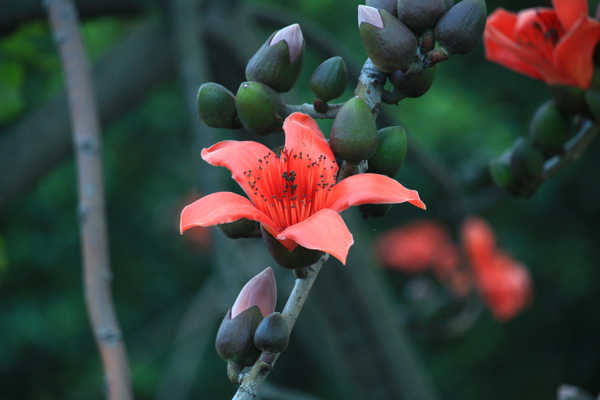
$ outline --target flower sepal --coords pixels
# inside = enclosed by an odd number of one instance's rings
[[[318,261],[324,253],[321,251],[308,249],[298,244],[291,252],[261,226],[262,235],[267,248],[278,265],[290,269],[295,270],[310,266]]]
[[[281,132],[286,115],[286,104],[280,95],[270,87],[263,83],[251,81],[240,84],[236,97],[236,108],[242,125],[250,132],[260,135]]]
[[[335,156],[352,164],[357,165],[363,160],[367,160],[373,156],[377,149],[378,140],[376,123],[371,111],[365,101],[358,97],[354,97],[346,102],[339,111],[333,123],[330,133],[330,140],[329,142]]]
[[[278,312],[274,312],[261,321],[255,333],[254,342],[256,347],[263,352],[276,354],[282,352],[288,347],[290,331],[284,316]]]
[[[392,126],[381,129],[377,132],[378,140],[378,144],[376,152],[372,157],[368,159],[368,172],[380,174],[393,178],[395,177],[402,165],[407,151],[407,138],[405,130],[400,126]]]
[[[260,355],[260,350],[254,345],[254,336],[256,330],[263,318],[262,314],[257,306],[252,306],[231,319],[232,309],[228,311],[220,326],[217,334],[215,346],[218,354],[225,360],[246,366],[250,366],[254,364]]]
[[[212,82],[208,82],[200,86],[197,96],[197,108],[199,116],[203,123],[210,127],[217,128],[237,129],[243,127],[238,118],[235,102],[235,96],[231,92],[221,85]]]
[[[260,228],[257,222],[246,218],[242,218],[238,220],[230,223],[220,224],[216,225],[217,229],[221,232],[228,238],[232,239],[247,238],[256,238],[261,237],[261,233]]]
[[[248,63],[245,71],[247,80],[261,82],[269,86],[278,92],[287,92],[293,87],[299,78],[303,63],[305,43],[301,30],[298,24],[294,24],[273,33]]]
[[[554,84],[549,86],[549,90],[557,105],[560,109],[569,114],[585,114],[589,111],[587,106],[586,97],[586,91],[579,87],[567,85]]]
[[[448,12],[441,17],[436,26],[434,31],[434,35],[440,46],[450,56],[456,54],[468,54],[473,50],[479,41],[485,28],[487,11],[485,0],[463,0],[448,10]],[[436,52],[437,49],[432,52]]]
[[[418,46],[415,34],[407,27],[390,13],[382,9],[359,5],[358,11],[359,17],[359,29],[364,48],[367,54],[375,66],[383,72],[391,73],[397,70],[408,71],[415,60]]]

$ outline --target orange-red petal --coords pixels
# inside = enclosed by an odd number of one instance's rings
[[[276,239],[289,239],[306,248],[310,249],[323,251],[330,254],[345,264],[349,248],[354,242],[352,236],[340,215],[335,211],[328,209],[323,209],[305,220],[287,228],[278,235]]]
[[[421,201],[417,192],[406,188],[393,179],[383,175],[368,173],[351,176],[343,180],[332,188],[332,194],[325,208],[329,208],[337,212],[341,212],[352,206],[364,204],[390,204],[408,202],[423,209],[426,208],[425,204]]]
[[[553,0],[553,5],[555,10],[562,25],[566,30],[570,30],[572,27],[579,19],[582,15],[588,18],[588,9],[587,0]]]
[[[501,65],[535,79],[541,79],[542,77],[540,73],[526,61],[513,52],[513,48],[515,39],[515,29],[517,21],[517,15],[509,12],[503,9],[498,9],[488,17],[484,34],[484,41],[486,57],[489,61],[495,62]]]
[[[182,233],[189,228],[196,226],[211,226],[220,224],[233,222],[242,218],[247,218],[271,226],[276,226],[271,218],[258,209],[246,198],[231,192],[220,192],[208,195],[185,207],[182,212],[180,222],[180,230]]]
[[[259,160],[272,151],[265,146],[259,143],[251,141],[223,141],[201,151],[202,158],[210,164],[216,166],[222,166],[227,168],[232,172],[232,177],[243,189],[250,197],[251,189],[247,183],[247,179],[243,172],[250,170],[258,170],[260,165]]]
[[[597,44],[600,40],[600,22],[583,15],[573,26],[573,27],[560,41],[555,51],[555,64],[566,72],[572,77],[574,85],[585,89],[590,87],[594,71],[593,54]]]
[[[337,173],[338,167],[335,162],[335,158],[329,144],[314,119],[306,114],[297,112],[290,115],[285,121],[283,127],[285,134],[285,149],[292,152],[296,155],[302,154],[307,155],[315,161],[320,154],[327,158],[321,165],[330,170],[332,174]]]

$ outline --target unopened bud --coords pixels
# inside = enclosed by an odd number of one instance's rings
[[[261,82],[269,86],[278,92],[287,92],[294,86],[298,79],[302,68],[305,44],[301,30],[298,24],[293,24],[274,33],[270,37],[250,60],[247,65],[246,70],[246,78],[250,81],[254,81]]]
[[[231,239],[246,238],[255,238],[261,236],[259,224],[254,221],[246,218],[242,218],[238,220],[230,223],[218,224],[217,227],[226,237]]]
[[[378,140],[378,145],[375,153],[368,161],[368,172],[373,173],[382,174],[392,178],[396,175],[401,167],[405,157],[407,149],[407,138],[405,130],[400,126],[391,126],[382,129],[377,132]]]
[[[326,102],[339,97],[344,93],[347,85],[348,73],[346,65],[341,57],[333,57],[320,64],[312,75],[309,81],[309,89],[315,94],[316,98]]]
[[[394,16],[397,16],[397,0],[366,0],[365,5],[374,8],[378,9],[382,9]]]
[[[237,117],[237,112],[235,104],[235,96],[228,90],[224,87],[215,83],[209,82],[200,86],[197,96],[197,107],[200,118],[208,127],[221,128],[236,129],[242,126]]]
[[[293,249],[295,250],[290,251],[285,247],[275,238],[263,228],[261,227],[263,238],[267,248],[278,265],[293,270],[304,268],[316,263],[324,253],[321,251],[309,249],[298,245]]]
[[[402,93],[407,97],[414,98],[420,97],[429,90],[435,78],[437,68],[437,64],[432,67],[428,68],[420,75],[414,74],[405,74],[401,71],[396,71],[389,76],[390,82]]]
[[[272,269],[268,266],[264,271],[257,275],[247,282],[240,292],[231,310],[231,317],[234,318],[239,314],[251,307],[257,306],[264,318],[273,312],[275,308],[277,294],[276,283]]]
[[[247,309],[232,319],[230,309],[220,325],[217,335],[215,346],[218,354],[225,360],[246,366],[250,366],[254,364],[260,355],[260,351],[254,344],[254,334],[259,324],[263,318],[258,308],[255,306]]]
[[[481,38],[486,22],[487,10],[485,0],[463,0],[447,11],[438,22],[434,30],[435,38],[438,42],[450,55],[457,54],[467,54],[473,50]]]
[[[236,96],[236,107],[240,121],[245,128],[251,132],[260,135],[266,135],[272,133],[281,132],[283,128],[283,123],[286,117],[286,105],[284,101],[278,93],[270,87],[265,84],[258,82],[245,82],[241,84]]]
[[[553,153],[557,152],[569,138],[569,130],[568,121],[566,115],[559,109],[554,101],[550,100],[540,106],[533,115],[530,125],[530,135],[534,144],[546,152]]]
[[[266,317],[259,325],[255,333],[254,342],[257,348],[264,352],[277,354],[282,352],[288,347],[290,331],[288,325],[282,314],[275,312]]]
[[[540,151],[534,147],[528,138],[523,138],[521,137],[516,140],[513,146],[512,151],[510,164],[511,170],[518,179],[531,186],[531,190],[538,186],[537,185],[543,171],[544,163],[543,157]]]
[[[438,21],[446,12],[446,7],[443,0],[398,0],[397,3],[398,19],[408,27],[411,31],[420,36],[426,31],[434,29]]]
[[[384,73],[391,73],[397,70],[407,71],[415,59],[418,46],[415,34],[401,22],[388,12],[384,10],[366,6],[358,5],[358,17],[360,33],[364,48],[367,54],[375,66]]]
[[[357,165],[363,160],[368,160],[376,153],[378,141],[375,120],[367,104],[363,100],[358,97],[354,97],[346,102],[339,111],[333,123],[330,133],[330,145],[336,157],[340,158],[352,164]]]
[[[491,160],[489,166],[490,175],[493,181],[498,187],[511,194],[516,195],[521,195],[521,185],[511,170],[510,163],[510,151],[504,153],[500,156]]]

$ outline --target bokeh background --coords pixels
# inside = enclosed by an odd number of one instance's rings
[[[427,212],[397,204],[384,218],[363,220],[355,210],[344,213],[355,239],[347,267],[331,260],[326,265],[292,335],[290,345],[267,380],[263,399],[359,399],[532,400],[553,399],[560,384],[573,384],[596,394],[600,391],[600,161],[600,144],[596,141],[580,159],[546,182],[531,199],[509,197],[493,187],[487,175],[487,161],[511,146],[516,137],[527,134],[530,115],[550,96],[546,85],[485,61],[482,44],[471,55],[454,57],[440,65],[432,89],[421,98],[404,100],[397,106],[384,106],[379,125],[402,124],[409,134],[409,155],[396,179],[419,192],[428,207]],[[365,56],[356,24],[357,1],[309,0],[221,0],[145,2],[138,0],[79,0],[83,32],[95,70],[103,127],[107,204],[114,301],[129,353],[134,387],[137,399],[230,399],[237,388],[226,377],[225,364],[214,351],[214,334],[240,288],[252,276],[273,263],[259,239],[227,240],[212,228],[179,235],[178,220],[181,209],[201,195],[218,189],[238,190],[224,169],[204,166],[199,156],[200,147],[223,139],[262,140],[271,146],[282,143],[281,134],[259,139],[244,131],[207,130],[193,114],[193,96],[202,82],[218,82],[235,93],[244,76],[245,63],[273,31],[298,21],[307,41],[304,69],[297,86],[283,97],[292,105],[313,101],[307,82],[315,68],[328,57],[343,56],[352,75],[344,99],[350,97]],[[85,310],[77,219],[76,171],[71,148],[60,64],[40,2],[0,0],[0,365],[0,400],[103,399],[102,367]],[[447,323],[464,311],[464,304],[453,304],[439,287],[429,300],[442,303],[440,312],[422,315],[405,289],[414,278],[379,266],[372,246],[378,234],[419,218],[442,222],[457,239],[461,219],[468,214],[480,214],[494,226],[500,244],[531,270],[534,303],[512,320],[500,324],[485,307],[456,333],[447,334]],[[488,13],[501,6],[512,11],[551,4],[548,0],[487,0]],[[191,15],[200,47],[187,47],[185,9],[193,4],[201,11]],[[292,274],[277,267],[281,311],[293,281]],[[325,133],[332,121],[318,121]],[[592,13],[598,2],[591,0]]]

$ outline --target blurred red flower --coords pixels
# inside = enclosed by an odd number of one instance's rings
[[[463,223],[461,235],[466,255],[472,266],[476,283],[483,299],[490,308],[495,318],[500,321],[506,321],[512,318],[532,301],[531,279],[528,270],[520,263],[495,246],[495,236],[491,227],[481,217],[470,217]]]
[[[550,84],[558,84],[575,86],[585,89],[589,88],[594,71],[593,54],[600,37],[600,22],[588,16],[587,0],[553,0],[554,8],[541,8],[527,9],[515,14],[502,9],[495,10],[488,18],[484,34],[484,43],[487,59],[500,64],[515,71]]]
[[[450,237],[442,226],[434,222],[421,220],[400,228],[393,229],[379,236],[376,245],[376,251],[381,262],[385,266],[413,274],[425,272],[430,267],[436,264],[442,269],[447,270],[456,267],[459,261],[453,254],[449,259],[437,254],[446,246],[451,245]],[[453,251],[445,249],[446,253]]]

